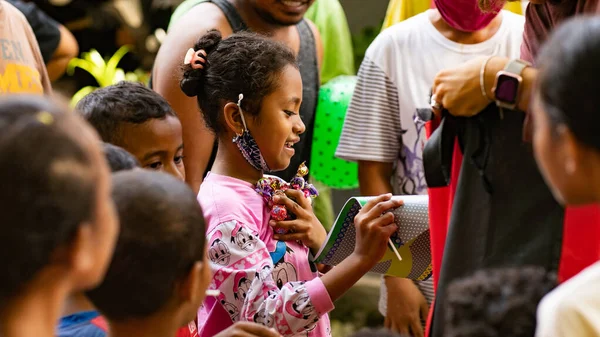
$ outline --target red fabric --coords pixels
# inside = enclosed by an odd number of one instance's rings
[[[448,187],[432,188],[428,188],[429,200],[429,215],[433,273],[434,281],[434,289],[437,289],[437,285],[439,277],[446,237],[452,208],[452,204],[457,185],[458,178],[463,158],[457,141],[455,141],[451,173],[451,183]],[[440,120],[438,118],[426,123],[426,137],[429,138],[432,132],[438,127]]]
[[[567,208],[565,216],[561,256],[558,273],[559,282],[563,282],[574,276],[585,268],[600,260],[600,205],[592,205],[581,207],[571,207]]]
[[[179,328],[176,334],[176,337],[198,337],[197,323],[195,321],[191,321],[186,327]]]
[[[90,323],[103,331],[107,333],[109,330],[108,324],[104,317],[102,316],[97,316],[97,317],[91,320]]]
[[[565,20],[573,16],[581,14],[596,14],[600,12],[600,1],[596,0],[568,0],[570,1],[553,2],[547,1],[542,4],[529,4],[526,13],[526,23],[524,28],[523,41],[521,48],[521,59],[534,63],[540,48],[555,28]]]

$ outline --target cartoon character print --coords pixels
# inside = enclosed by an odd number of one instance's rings
[[[252,282],[246,276],[242,274],[238,274],[235,278],[234,288],[233,290],[234,294],[234,298],[237,300],[245,301]]]
[[[271,328],[274,326],[275,322],[273,315],[269,314],[264,308],[254,314],[253,319],[254,322],[265,326]]]
[[[294,317],[306,320],[306,324],[303,328],[308,332],[314,330],[319,319],[319,317],[314,307],[310,301],[309,295],[305,292],[299,296],[294,302],[290,302],[286,304],[286,312]],[[301,288],[296,289],[296,293],[301,293]]]
[[[284,261],[285,254],[293,254],[294,252],[291,248],[285,245],[285,253],[283,253],[278,257],[277,261],[273,261],[274,266],[272,274],[272,278],[276,283],[277,287],[281,290],[284,285],[289,282],[297,281],[298,279],[296,268],[290,263]],[[276,257],[272,255],[272,259]]]
[[[267,281],[269,277],[272,273],[271,274],[272,269],[269,264],[265,264],[258,272],[257,271],[255,277],[262,281],[263,282]]]
[[[398,169],[397,177],[398,181],[396,185],[400,187],[400,191],[397,193],[409,195],[419,194],[425,192],[427,188],[424,173],[422,155],[420,155],[424,146],[424,141],[423,137],[424,133],[424,123],[420,122],[415,122],[414,125],[415,126],[416,138],[414,143],[411,148],[410,144],[406,144],[407,139],[403,141],[403,145],[399,155],[400,165]],[[416,110],[413,117],[416,121],[418,114]],[[406,134],[409,130],[402,130],[402,135]]]
[[[231,242],[236,244],[239,248],[245,251],[250,252],[254,251],[256,247],[258,240],[257,234],[251,233],[246,229],[238,224],[234,229],[231,234]]]
[[[298,279],[296,268],[290,263],[286,262],[282,260],[276,264],[273,270],[272,275],[273,279],[276,283],[277,287],[281,290],[284,285],[289,282],[297,281]]]
[[[226,300],[221,300],[221,303],[223,307],[227,312],[231,318],[233,322],[235,322],[239,320],[239,310],[236,306],[231,303],[224,301]]]
[[[274,291],[270,290],[268,290],[267,297],[267,298],[271,300],[275,300],[277,297],[278,293]]]
[[[307,320],[310,316],[315,315],[315,310],[313,306],[307,293],[304,293],[295,300],[292,304],[292,308],[294,311],[296,317],[301,317]]]
[[[216,239],[211,243],[208,253],[210,258],[213,263],[218,264],[223,266],[227,266],[230,262],[231,254],[229,249],[222,240],[222,235],[221,231],[217,231],[215,234]]]

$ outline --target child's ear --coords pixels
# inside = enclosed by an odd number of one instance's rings
[[[583,163],[589,155],[586,150],[585,152],[585,147],[581,146],[571,131],[564,125],[559,125],[557,128],[557,132],[561,140],[562,145],[563,157],[565,167],[565,171],[570,175],[572,175],[580,169],[580,163]]]
[[[239,107],[234,102],[228,102],[224,107],[224,118],[226,126],[230,130],[234,133],[239,135],[243,132],[244,128],[240,111]]]
[[[79,226],[75,234],[69,244],[57,250],[53,256],[53,261],[56,263],[64,264],[74,276],[73,285],[78,290],[86,290],[96,286],[99,278],[94,275],[93,271],[95,268],[95,257],[96,247],[93,246],[95,242],[93,235],[92,224],[86,223]]]
[[[201,261],[196,261],[188,273],[182,281],[181,285],[179,288],[179,295],[183,301],[194,303],[201,303],[204,299],[206,290],[208,286],[204,276],[206,271],[205,268],[210,268],[209,264],[206,264]]]

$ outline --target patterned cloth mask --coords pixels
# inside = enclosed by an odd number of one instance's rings
[[[245,120],[241,106],[241,102],[243,98],[243,94],[239,94],[239,99],[237,105],[239,109],[244,128],[241,135],[236,135],[233,139],[233,143],[235,143],[245,159],[248,163],[252,165],[255,169],[260,170],[267,173],[271,171],[263,157],[257,144],[255,140],[250,133],[245,121]]]

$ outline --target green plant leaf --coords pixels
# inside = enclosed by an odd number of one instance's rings
[[[140,82],[140,78],[137,73],[131,72],[127,72],[125,75],[125,80],[131,82]]]
[[[105,74],[104,75],[106,80],[110,83],[116,83],[113,78],[116,74],[118,67],[117,69],[118,64],[124,56],[126,54],[129,52],[130,48],[129,46],[121,46],[109,60],[106,66]]]
[[[125,72],[121,69],[119,68],[118,67],[114,73],[114,75],[112,78],[112,83],[110,84],[115,84],[121,81],[125,80],[126,76],[125,77]]]
[[[104,59],[100,53],[96,50],[95,49],[91,49],[83,58],[87,59],[94,64],[96,68],[100,69],[104,69],[106,67],[106,63]]]
[[[85,59],[76,58],[72,58],[68,64],[67,71],[68,74],[72,76],[73,75],[76,68],[80,68],[84,70],[94,76],[95,70],[94,64],[89,61]]]
[[[86,86],[75,93],[72,98],[70,102],[71,107],[75,107],[76,104],[84,97],[95,90],[99,88],[91,86]]]

